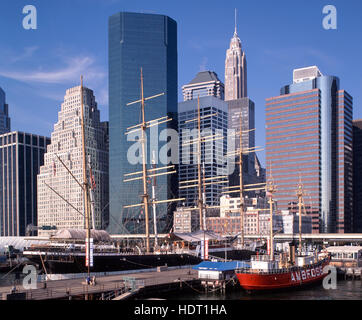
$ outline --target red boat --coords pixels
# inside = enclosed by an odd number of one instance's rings
[[[252,257],[250,268],[238,269],[235,272],[241,287],[247,291],[264,290],[272,290],[294,288],[300,287],[314,283],[321,282],[328,273],[323,271],[324,267],[328,265],[330,260],[329,256],[319,260],[314,256],[297,257],[298,262],[296,266],[291,266],[284,268],[279,268],[279,262],[275,260],[268,260],[269,256],[260,256],[258,257]]]

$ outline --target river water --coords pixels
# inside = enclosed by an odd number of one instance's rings
[[[331,289],[327,290],[321,285],[311,287],[292,291],[278,292],[248,294],[241,290],[228,290],[225,294],[217,293],[200,293],[196,291],[190,293],[180,294],[180,292],[173,294],[167,294],[167,296],[159,296],[159,298],[163,298],[167,300],[247,300],[362,300],[362,280],[337,280],[337,289]]]

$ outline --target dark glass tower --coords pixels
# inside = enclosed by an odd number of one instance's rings
[[[142,207],[124,208],[125,205],[137,204],[142,202],[141,194],[143,193],[142,180],[137,180],[130,182],[123,182],[125,174],[142,170],[141,163],[133,164],[130,160],[128,153],[136,141],[127,141],[130,137],[125,134],[127,128],[139,124],[141,119],[140,104],[135,104],[127,107],[127,103],[140,99],[140,69],[143,68],[144,86],[144,96],[146,97],[165,92],[164,96],[146,101],[145,112],[147,121],[168,116],[174,121],[164,123],[147,130],[147,163],[150,168],[151,156],[155,150],[157,167],[167,165],[157,160],[161,156],[159,152],[166,142],[158,140],[158,134],[167,128],[177,129],[177,25],[175,21],[165,15],[145,14],[122,12],[110,16],[109,21],[109,158],[110,182],[110,218],[108,232],[113,233],[144,233],[144,213]],[[177,197],[177,174],[157,176],[157,200],[163,200]],[[159,204],[157,210],[158,232],[168,232],[172,226],[170,219],[173,206],[169,204]],[[153,232],[153,224],[151,218],[150,223],[151,235]]]
[[[44,162],[44,154],[48,145],[50,144],[50,138],[33,134],[16,131],[0,135],[0,236],[26,236],[26,228],[29,224],[37,226],[37,175]]]
[[[6,104],[5,96],[5,92],[0,88],[0,134],[10,132],[10,119],[8,115],[8,104]]]

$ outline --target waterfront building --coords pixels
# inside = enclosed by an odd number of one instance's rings
[[[358,233],[362,233],[362,118],[357,120],[353,120],[353,232]]]
[[[54,226],[58,229],[85,229],[84,206],[84,198],[83,191],[78,182],[83,183],[83,165],[81,113],[81,86],[77,86],[67,90],[56,122],[51,137],[51,143],[48,147],[38,177],[38,227]],[[93,203],[91,214],[91,227],[97,229],[104,229],[108,220],[108,200],[109,196],[108,187],[108,158],[106,125],[100,121],[100,113],[92,90],[83,87],[84,122],[85,128],[85,149],[87,165],[87,176],[92,185]],[[48,230],[39,230],[39,235],[46,234]],[[76,180],[71,175],[68,170],[72,173]]]
[[[113,234],[136,233],[145,233],[144,215],[142,206],[129,208],[123,206],[138,204],[142,202],[143,187],[142,180],[124,182],[125,174],[142,170],[142,156],[134,161],[129,156],[129,152],[139,137],[125,134],[127,128],[140,123],[140,104],[126,105],[140,99],[141,85],[139,69],[143,69],[143,88],[145,97],[163,93],[165,95],[146,101],[145,120],[148,121],[168,116],[174,120],[154,126],[147,131],[148,138],[146,163],[150,167],[154,152],[157,167],[166,166],[168,161],[161,158],[166,158],[164,145],[166,138],[158,135],[172,129],[177,130],[177,25],[175,21],[166,15],[120,12],[109,17],[109,120],[109,146],[110,154],[109,163],[110,177],[109,184],[111,192],[110,197],[110,223],[108,231]],[[177,198],[178,189],[177,174],[157,176],[157,200],[163,200]],[[157,205],[157,226],[158,232],[169,232],[172,226],[172,213],[176,204],[172,203],[162,203]],[[150,225],[149,230],[153,231],[153,219],[149,219]],[[177,159],[173,163],[177,171]],[[151,184],[148,192],[151,196]]]
[[[37,176],[40,166],[43,165],[44,155],[46,148],[50,143],[50,139],[47,137],[18,131],[14,131],[0,135],[0,236],[25,236],[27,225],[37,225]]]
[[[199,209],[194,207],[177,207],[173,214],[173,232],[178,233],[187,233],[199,231],[200,221]],[[220,210],[217,208],[206,208],[205,212],[206,216],[206,220],[209,217],[218,217],[220,214]]]
[[[223,195],[220,199],[220,217],[224,217],[228,215],[231,215],[240,214],[240,197],[231,197],[228,195]],[[263,209],[269,209],[269,207],[268,198],[264,197],[254,197],[252,198],[244,197],[243,202],[244,200],[244,208]],[[275,205],[276,209],[277,205]]]
[[[0,134],[4,134],[5,133],[10,132],[10,119],[8,113],[8,104],[6,104],[6,97],[5,93],[1,87],[0,88]]]
[[[270,214],[265,212],[260,209],[255,209],[250,207],[245,211],[244,216],[244,235],[253,235],[268,236],[270,233]],[[233,213],[228,213],[224,216],[214,217],[207,217],[206,222],[207,230],[213,231],[217,233],[222,234],[235,235],[240,234],[241,227],[240,222],[241,224],[240,212]],[[283,232],[283,224],[282,215],[273,213],[273,232]]]
[[[300,178],[306,193],[304,199],[305,205],[310,208],[308,214],[312,214],[313,232],[329,233],[338,232],[352,232],[352,97],[344,90],[340,89],[339,79],[334,76],[323,76],[316,66],[304,68],[293,70],[293,84],[284,86],[281,90],[280,95],[266,99],[266,151],[267,177],[272,176],[277,187],[276,197],[280,209],[287,210],[296,200],[296,191]]]
[[[201,137],[214,136],[219,135],[219,139],[214,140],[202,143],[201,148],[201,164],[205,179],[211,181],[211,177],[226,176],[228,173],[226,153],[227,149],[228,109],[227,103],[218,97],[216,88],[215,90],[209,90],[215,94],[199,97],[200,111],[200,119]],[[184,202],[187,207],[197,206],[198,202],[198,188],[195,183],[189,183],[195,187],[190,188],[186,188],[186,181],[197,181],[198,177],[197,158],[197,145],[190,143],[198,138],[198,96],[194,95],[192,99],[188,99],[178,104],[178,125],[180,134],[179,145],[179,198],[185,198]],[[216,183],[214,184],[206,184],[202,186],[205,194],[205,204],[209,206],[214,206],[219,205],[219,199],[223,189],[228,184]],[[219,81],[215,72],[203,72],[202,78],[199,73],[196,77],[205,80],[205,89],[209,86],[210,82],[214,81],[214,87],[218,87]],[[199,90],[203,90],[202,83],[198,80]]]

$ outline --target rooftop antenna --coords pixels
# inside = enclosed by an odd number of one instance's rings
[[[235,28],[234,35],[237,35],[237,10],[235,7]]]

